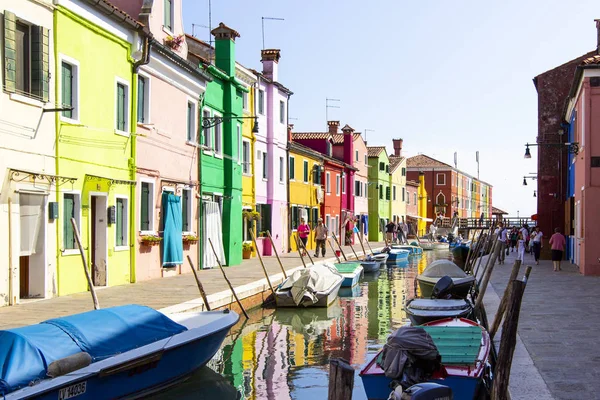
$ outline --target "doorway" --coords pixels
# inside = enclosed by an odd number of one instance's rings
[[[90,207],[91,213],[91,258],[90,258],[92,273],[92,281],[95,286],[107,286],[107,260],[108,254],[107,231],[107,197],[104,195],[92,195]]]
[[[21,299],[30,298],[45,298],[46,269],[45,236],[46,232],[45,225],[45,215],[46,193],[19,193],[20,230],[19,287],[20,292],[19,296]]]

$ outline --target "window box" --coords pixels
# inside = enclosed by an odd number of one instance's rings
[[[165,39],[165,45],[176,51],[180,48],[183,43],[184,39],[184,35],[182,34],[180,35],[174,36],[168,35]]]
[[[189,244],[197,244],[199,239],[198,236],[189,234],[191,235],[183,235],[183,237],[182,238],[184,243]]]
[[[162,240],[162,237],[151,235],[145,235],[140,237],[141,244],[144,246],[159,246]]]

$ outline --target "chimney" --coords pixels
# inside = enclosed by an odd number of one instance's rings
[[[337,134],[340,123],[339,121],[328,121],[328,132],[331,134]]]
[[[595,19],[597,32],[597,54],[599,54],[600,56],[600,19]]]
[[[235,76],[235,38],[240,36],[238,32],[221,22],[218,27],[212,30],[211,32],[215,37],[215,63],[216,67],[224,71],[230,77]]]
[[[263,65],[263,75],[274,82],[277,82],[278,78],[278,62],[280,58],[280,49],[262,49],[261,52],[261,61]]]
[[[401,139],[393,139],[394,155],[398,157],[401,157],[402,146],[403,144],[403,139],[399,138]]]
[[[291,142],[293,141],[293,137],[292,133],[294,126],[294,124],[288,124],[288,141]]]
[[[353,148],[354,129],[350,127],[347,123],[342,129],[343,135],[343,148],[344,162],[350,165],[354,165],[356,161],[354,158],[354,146]],[[352,192],[347,192],[350,193]]]

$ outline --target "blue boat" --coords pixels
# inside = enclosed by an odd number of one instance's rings
[[[404,261],[408,260],[409,254],[410,256],[410,252],[409,250],[399,249],[391,249],[388,254],[389,256],[387,260],[388,263],[392,262],[392,263]]]
[[[423,248],[419,246],[413,245],[392,245],[391,248],[393,249],[397,249],[406,250],[410,251],[410,255],[418,255],[423,253]]]
[[[337,270],[340,275],[344,278],[342,282],[341,287],[352,287],[356,285],[359,281],[364,269],[362,267],[360,262],[355,262],[347,261],[349,262],[335,263],[333,264]]]
[[[491,347],[489,335],[485,329],[475,322],[463,318],[457,319],[449,318],[431,322],[422,326],[432,338],[441,356],[441,367],[436,370],[428,381],[452,388],[453,399],[478,399],[480,394],[491,387],[491,380],[488,360]],[[367,365],[360,373],[368,400],[381,400],[388,399],[392,379],[385,376],[385,371],[380,367],[381,351]]]
[[[231,328],[240,319],[237,314],[228,310],[209,312],[175,314],[168,316],[148,307],[136,305],[129,305],[102,309],[45,321],[39,324],[4,331],[0,332],[0,391],[3,399],[31,399],[50,400],[74,398],[78,400],[131,397],[141,397],[160,390],[179,382],[204,365],[213,357]]]

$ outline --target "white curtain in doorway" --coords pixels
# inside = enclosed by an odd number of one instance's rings
[[[219,260],[223,265],[226,264],[225,256],[223,247],[222,232],[222,223],[219,203],[211,201],[204,201],[203,204],[204,208],[203,225],[204,229],[203,236],[203,262],[202,266],[204,269],[209,268],[213,268],[218,266],[217,260],[210,245],[209,240],[210,239],[215,250],[219,256]]]
[[[43,208],[45,201],[45,196],[36,194],[27,194],[21,193],[19,197],[20,223],[20,256],[29,256],[36,253],[37,242],[42,224]]]

